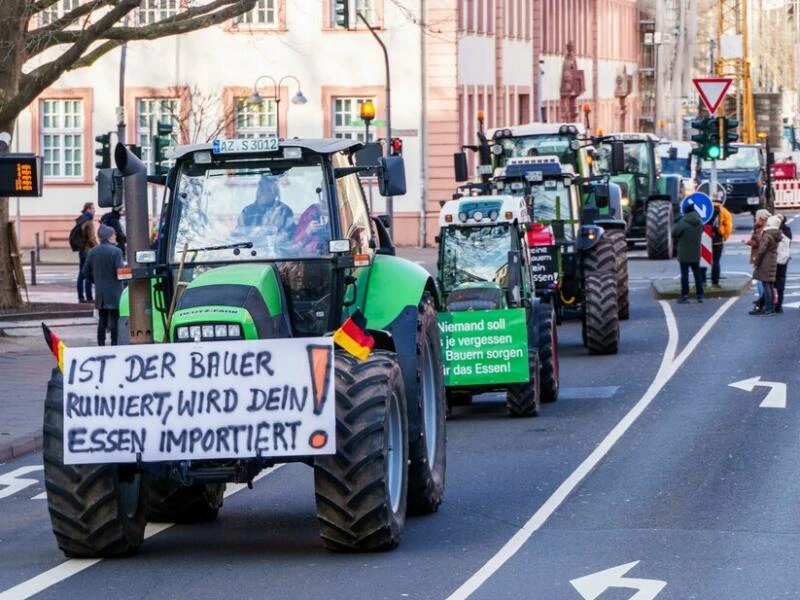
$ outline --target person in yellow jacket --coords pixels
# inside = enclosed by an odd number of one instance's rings
[[[713,260],[711,272],[711,288],[720,288],[720,275],[721,269],[720,265],[724,242],[727,241],[733,230],[733,221],[731,213],[725,208],[722,201],[718,195],[713,201],[714,211],[714,215],[711,222],[712,230],[712,246]]]

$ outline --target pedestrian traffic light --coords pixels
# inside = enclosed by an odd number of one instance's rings
[[[402,156],[403,144],[402,139],[398,138],[391,138],[390,143],[390,156]]]
[[[334,10],[335,18],[335,24],[340,27],[347,28],[349,27],[350,18],[350,14],[349,0],[335,0]]]
[[[730,144],[737,142],[739,138],[738,130],[739,120],[726,117],[720,118],[722,129],[723,159],[729,156],[738,153],[738,147],[733,146]]]
[[[95,155],[101,158],[96,162],[95,165],[97,169],[104,169],[111,168],[110,143],[110,133],[105,133],[95,137],[95,141],[101,146],[95,150]]]
[[[173,131],[173,126],[169,123],[157,122],[157,134],[153,138],[153,162],[154,168],[153,173],[156,175],[162,175],[168,173],[168,168],[161,165],[166,160],[165,149],[171,145],[171,135]]]
[[[697,147],[692,149],[692,154],[697,156],[704,160],[716,160],[721,158],[721,148],[718,118],[714,117],[707,117],[705,118],[692,120],[691,125],[692,128],[698,130],[698,133],[692,135],[691,140],[697,144]]]

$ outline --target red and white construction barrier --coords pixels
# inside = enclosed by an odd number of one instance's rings
[[[701,251],[700,266],[702,267],[711,268],[713,262],[712,245],[712,225],[705,225],[703,228],[703,233],[701,239]]]
[[[775,209],[781,209],[800,208],[800,179],[793,179],[789,180],[784,180],[772,181]]]

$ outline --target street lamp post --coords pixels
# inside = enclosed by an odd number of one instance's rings
[[[308,101],[301,91],[301,85],[298,79],[292,75],[286,75],[277,80],[268,75],[263,75],[257,78],[253,86],[253,92],[249,98],[249,102],[253,104],[260,104],[266,99],[258,93],[258,84],[263,79],[267,79],[271,81],[273,85],[273,95],[266,98],[275,100],[276,107],[276,129],[277,137],[281,136],[280,127],[280,87],[283,81],[287,79],[291,79],[295,81],[297,85],[297,91],[290,101],[293,104],[299,105],[306,104]]]

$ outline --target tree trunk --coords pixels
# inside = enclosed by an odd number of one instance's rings
[[[10,241],[8,238],[8,229],[6,225],[9,220],[9,207],[8,198],[2,198],[0,201],[0,234],[0,309],[16,308],[22,306],[23,302],[20,294],[20,290],[15,281],[11,260],[11,255]]]

